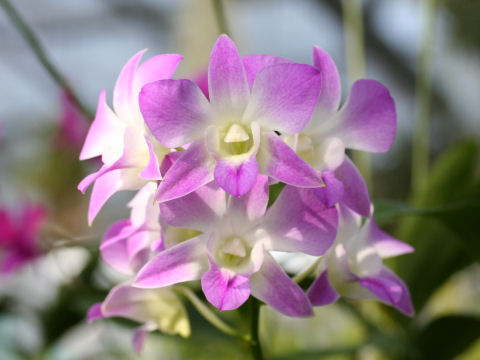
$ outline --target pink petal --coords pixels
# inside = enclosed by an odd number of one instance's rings
[[[108,106],[106,102],[106,93],[104,89],[100,94],[97,107],[95,118],[88,131],[80,156],[80,160],[84,160],[102,155],[106,145],[107,145],[106,138],[107,138],[113,135],[121,136],[125,126],[120,122],[116,116]],[[118,156],[119,158],[122,154],[120,152]]]
[[[146,140],[149,151],[149,161],[145,168],[141,171],[139,175],[144,179],[149,180],[160,180],[162,177],[160,171],[159,163],[152,144],[147,138]]]
[[[29,251],[23,251],[20,249],[14,249],[11,251],[6,251],[0,259],[0,273],[8,274],[13,272],[23,265],[28,263],[34,260],[38,255]]]
[[[209,98],[208,85],[208,71],[202,71],[195,76],[194,75],[193,80],[201,90],[204,95],[208,100]]]
[[[414,248],[408,244],[398,240],[394,238],[380,229],[372,219],[368,219],[366,226],[368,226],[368,237],[370,241],[375,248],[380,257],[385,258],[391,257],[413,252]]]
[[[327,207],[331,207],[338,203],[342,198],[344,194],[344,186],[342,182],[337,179],[333,173],[329,171],[322,172],[322,179],[326,186],[318,188],[311,189],[312,193]]]
[[[110,171],[97,178],[92,191],[88,213],[88,222],[91,224],[102,207],[111,196],[118,191],[123,190],[135,190],[141,187],[145,181],[138,177],[137,169],[115,169],[117,170]]]
[[[251,91],[253,86],[255,78],[258,72],[265,67],[268,66],[280,63],[288,63],[292,62],[286,59],[274,56],[266,55],[260,55],[254,54],[256,55],[251,55],[243,56],[242,59],[246,74],[248,83]]]
[[[337,211],[334,207],[330,208],[326,208],[322,202],[308,189],[303,189],[290,186],[286,186],[267,213],[264,226],[271,238],[273,250],[296,252],[303,252],[312,255],[318,256],[324,254],[330,247],[333,243],[337,233],[338,219]]]
[[[131,113],[132,107],[136,102],[136,97],[134,91],[134,84],[136,69],[141,58],[146,51],[146,49],[140,51],[128,60],[122,69],[115,85],[113,93],[113,106],[117,115],[121,118],[128,118]]]
[[[146,338],[150,331],[148,326],[141,326],[135,330],[132,339],[132,344],[135,351],[138,355],[141,355]]]
[[[101,302],[97,303],[96,303],[90,307],[87,313],[87,322],[89,322],[89,323],[96,320],[104,318],[104,317],[101,310],[102,304]]]
[[[149,230],[155,230],[159,229],[159,211],[158,204],[154,204],[154,197],[157,188],[157,184],[153,182],[148,182],[143,186],[129,202],[128,206],[131,210],[130,218],[132,225],[138,228],[143,227]]]
[[[151,83],[144,86],[139,95],[139,101],[141,112],[148,127],[157,140],[164,146],[170,148],[180,147],[203,136],[203,132],[208,122],[208,114],[210,106],[197,85],[189,80],[184,79],[182,80],[162,80]]]
[[[338,230],[339,232],[337,237],[344,239],[349,239],[356,238],[361,230],[362,219],[360,215],[347,206],[344,205],[342,201],[338,206],[339,220],[340,218]],[[365,243],[365,241],[362,242]]]
[[[163,160],[160,166],[160,172],[163,177],[170,168],[183,154],[183,152],[179,151],[172,151],[172,152],[166,155]]]
[[[328,114],[334,114],[337,110],[339,106],[341,97],[341,80],[336,66],[333,60],[324,50],[317,46],[313,47],[313,64],[321,74],[322,80],[321,90],[319,100],[317,106],[319,107]]]
[[[257,158],[260,169],[260,173],[268,175],[282,182],[299,187],[311,187],[309,188],[319,187],[324,185],[320,175],[313,169],[302,159],[278,136],[274,134],[264,134]]]
[[[12,242],[12,240],[16,238],[17,236],[17,231],[9,213],[7,210],[1,209],[0,212],[0,244],[2,245],[6,245]]]
[[[130,220],[122,220],[115,223],[109,227],[103,239],[100,247],[100,251],[103,261],[118,271],[129,274],[131,272],[128,254],[126,247],[127,238],[135,231],[135,228],[131,226]]]
[[[226,199],[225,192],[214,183],[212,182],[201,187],[195,191],[182,197],[169,201],[164,202],[160,204],[160,211],[162,215],[162,219],[168,224],[177,227],[193,229],[204,231],[210,230],[218,224],[225,213],[226,209]]]
[[[372,277],[364,277],[359,279],[359,284],[363,287],[367,289],[379,298],[383,302],[396,308],[401,312],[409,316],[413,316],[414,312],[413,306],[411,302],[410,294],[408,289],[404,282],[390,270],[385,267],[379,275]]]
[[[165,175],[164,180],[160,183],[156,197],[157,200],[161,202],[172,200],[186,195],[194,191],[200,187],[212,181],[214,178],[213,174],[214,170],[214,160],[207,151],[203,141],[199,141],[192,144],[174,164],[170,168]]]
[[[313,316],[313,311],[310,302],[300,286],[290,279],[280,266],[279,266],[268,252],[265,252],[264,260],[261,269],[250,277],[251,294],[257,298],[263,301],[277,310],[282,313],[289,316],[304,317]]]
[[[115,316],[124,317],[144,324],[142,328],[146,330],[151,331],[158,329],[168,333],[178,333],[175,324],[181,318],[186,316],[185,310],[180,301],[171,288],[151,289],[144,289],[134,287],[127,283],[116,286],[110,291],[102,305],[102,312],[106,318]],[[180,331],[180,335],[185,335]]]
[[[177,54],[161,54],[148,59],[139,66],[136,72],[134,82],[134,95],[138,95],[142,87],[149,83],[156,81],[170,78],[175,71],[179,63],[184,58]]]
[[[324,270],[321,274],[312,284],[308,290],[308,296],[313,306],[322,306],[330,304],[335,302],[340,296],[333,287],[330,283],[328,279],[328,270]]]
[[[237,163],[226,160],[217,160],[214,174],[215,182],[228,193],[234,196],[241,196],[250,190],[256,180],[258,172],[258,164],[254,155],[245,161]]]
[[[24,236],[20,239],[24,241],[21,241],[22,245],[28,247],[33,245],[36,247],[35,242],[41,227],[47,219],[48,215],[48,211],[43,205],[39,204],[34,204],[26,203],[24,206],[21,218],[21,231],[23,231]]]
[[[365,217],[370,217],[370,209],[371,203],[367,186],[362,176],[351,160],[346,156],[344,162],[334,171],[335,177],[343,183],[344,191],[342,202],[343,203],[357,213]]]
[[[202,289],[208,301],[213,305],[222,311],[235,309],[242,305],[250,296],[250,284],[247,276],[233,274],[231,271],[220,268],[210,261],[210,269],[202,277],[201,281]]]
[[[338,115],[341,122],[337,134],[344,142],[347,148],[365,151],[381,153],[389,150],[394,141],[396,129],[396,117],[395,104],[388,90],[381,84],[373,80],[362,79],[355,82],[352,87],[348,98]]]
[[[128,284],[120,284],[111,289],[102,305],[102,312],[105,317],[110,317],[119,316],[128,318],[140,322],[144,322],[150,320],[148,310],[143,304],[146,299],[151,298],[151,291],[147,289],[141,289],[133,287]]]
[[[300,132],[306,125],[314,111],[321,88],[321,77],[316,69],[308,65],[289,63],[280,63],[263,68],[256,76],[250,101],[244,115],[244,122],[256,121],[265,129],[280,131],[283,134],[291,134]]]
[[[213,106],[221,113],[235,114],[239,115],[242,114],[246,106],[250,93],[244,67],[237,49],[232,40],[226,35],[220,35],[212,49],[208,70],[208,81],[210,101]]]
[[[105,174],[110,171],[119,169],[120,165],[119,166],[117,161],[115,164],[111,165],[106,165],[102,166],[99,170],[93,173],[88,175],[84,178],[81,181],[77,187],[84,195],[87,190],[97,179]]]
[[[148,258],[150,251],[149,247],[152,240],[151,231],[135,231],[132,233],[128,226],[128,222],[122,221],[113,225],[108,231],[100,248],[102,259],[109,265],[118,271],[127,274],[131,274],[135,272],[144,265]],[[120,229],[119,235],[112,237],[106,237],[112,235],[117,229],[118,224],[127,224],[126,228]]]
[[[208,263],[206,253],[206,246],[204,237],[199,236],[194,238],[187,240],[162,252],[147,263],[139,272],[135,280],[134,286],[144,288],[153,288],[171,285],[176,283],[195,280],[199,280],[204,272],[208,270]]]
[[[241,197],[231,197],[230,200],[228,212],[235,218],[246,217],[252,223],[260,218],[265,214],[269,197],[268,177],[264,175],[258,175],[255,182],[250,191]]]

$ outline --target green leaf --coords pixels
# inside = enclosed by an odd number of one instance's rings
[[[448,150],[437,160],[432,169],[430,177],[423,188],[413,197],[413,208],[428,209],[428,216],[405,217],[400,223],[397,234],[398,238],[413,245],[415,249],[414,254],[397,259],[395,263],[397,272],[409,286],[416,311],[420,311],[435,290],[453,274],[474,261],[474,249],[478,248],[478,239],[476,227],[479,222],[478,218],[479,212],[474,210],[478,207],[477,197],[479,180],[475,178],[475,168],[477,164],[478,150],[476,143],[472,141],[466,141],[455,146]],[[404,212],[410,211],[409,207],[397,207],[397,211]]]
[[[401,216],[416,215],[416,216],[427,215],[429,214],[428,210],[417,208],[401,202],[385,200],[379,200],[374,202],[374,216],[377,223],[380,224],[386,223],[393,220],[397,217]]]
[[[449,360],[462,353],[479,338],[480,332],[480,317],[454,315],[452,316],[447,316],[436,319],[429,323],[418,335],[416,341],[421,354],[421,359]]]
[[[471,201],[466,202],[463,206],[459,206],[450,210],[436,214],[436,217],[440,219],[459,235],[460,240],[467,251],[471,252],[478,262],[480,259],[480,233],[477,225],[480,223],[480,180],[475,186],[473,190],[468,194],[471,199]]]
[[[480,240],[477,225],[480,221],[480,198],[472,192],[471,201],[463,201],[445,206],[436,208],[418,208],[405,203],[390,201],[379,201],[375,202],[375,219],[377,223],[381,225],[387,223],[400,216],[427,216],[439,220],[458,236],[453,237],[459,240],[462,246],[466,247],[475,257],[480,262]]]

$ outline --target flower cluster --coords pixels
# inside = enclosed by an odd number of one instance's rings
[[[174,54],[158,55],[138,65],[144,51],[134,56],[121,71],[113,92],[113,110],[107,105],[105,92],[101,92],[95,119],[88,133],[80,158],[84,159],[101,156],[103,167],[80,182],[79,189],[84,192],[93,183],[89,213],[90,223],[108,199],[118,190],[140,190],[130,204],[132,217],[112,225],[106,233],[100,248],[104,261],[116,270],[131,276],[131,280],[112,289],[105,301],[92,307],[89,318],[122,316],[144,323],[134,338],[138,350],[147,332],[155,329],[187,336],[190,330],[185,310],[175,290],[177,283],[199,281],[206,299],[220,310],[237,309],[252,295],[285,315],[302,317],[314,314],[312,307],[332,303],[341,296],[357,299],[377,299],[411,316],[413,311],[408,290],[403,282],[381,262],[383,258],[411,252],[412,248],[381,231],[375,223],[367,186],[345,150],[350,149],[381,153],[390,150],[397,129],[394,101],[385,87],[374,80],[359,80],[353,85],[343,106],[339,109],[341,95],[340,78],[333,60],[319,47],[313,47],[313,65],[300,64],[281,58],[264,55],[240,56],[233,41],[223,34],[213,46],[207,74],[196,81],[171,78],[182,57]],[[298,253],[319,257],[316,280],[305,292],[275,260],[272,251]],[[278,197],[269,207],[270,184],[286,184]]]

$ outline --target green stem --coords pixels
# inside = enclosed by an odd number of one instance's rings
[[[413,138],[412,159],[412,186],[415,193],[422,186],[428,175],[429,159],[430,117],[431,117],[431,98],[432,66],[433,48],[435,24],[435,18],[436,0],[422,0],[422,10],[423,26],[421,38],[421,44],[419,56],[419,67],[416,84],[415,103],[416,103],[415,120],[415,126]]]
[[[304,271],[296,275],[291,279],[297,283],[297,284],[300,283],[311,275],[316,270],[322,259],[322,257],[321,257],[315,261],[311,266]]]
[[[364,37],[363,23],[362,4],[362,0],[342,0],[342,6],[345,44],[346,60],[347,64],[348,82],[350,86],[357,80],[366,76]],[[373,179],[370,155],[367,153],[354,151],[352,154],[353,159],[364,178],[372,194]]]
[[[93,118],[93,115],[74,92],[67,82],[64,77],[56,68],[48,57],[39,40],[32,29],[25,22],[20,15],[8,0],[0,0],[0,5],[29,46],[35,54],[38,59],[56,83],[66,91],[70,96],[72,100],[81,112],[89,119]]]
[[[261,345],[259,338],[259,319],[260,303],[256,298],[252,297],[250,298],[251,314],[251,334],[250,349],[254,360],[263,360],[263,356],[262,352]]]
[[[227,23],[224,9],[223,2],[222,0],[212,0],[215,14],[220,33],[226,34],[230,36],[230,32]]]
[[[216,328],[221,331],[228,335],[239,338],[249,343],[251,338],[248,334],[241,334],[227,324],[222,320],[207,306],[198,298],[192,290],[187,287],[179,285],[177,285],[173,288],[175,289],[186,297],[201,315]]]

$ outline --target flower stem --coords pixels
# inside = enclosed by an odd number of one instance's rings
[[[362,0],[342,0],[343,21],[345,42],[345,49],[347,65],[348,81],[350,87],[356,80],[366,76],[365,54],[362,7]],[[353,159],[364,178],[367,185],[372,193],[373,178],[370,155],[367,153],[354,151],[352,155]]]
[[[318,258],[313,264],[304,271],[299,273],[292,278],[292,280],[296,282],[297,284],[300,283],[311,275],[316,270],[322,259],[322,257]]]
[[[215,15],[220,33],[226,34],[230,36],[230,32],[227,23],[223,4],[223,0],[212,0],[214,9]]]
[[[413,137],[412,160],[412,185],[414,192],[418,190],[426,179],[428,175],[429,155],[430,122],[431,112],[431,94],[432,66],[433,48],[435,24],[435,0],[422,0],[422,10],[423,26],[421,38],[421,44],[419,56],[419,68],[416,83],[415,104],[416,102],[415,123],[415,128]]]
[[[259,319],[260,303],[256,298],[252,297],[250,298],[251,324],[251,334],[250,349],[254,360],[263,360],[263,356],[260,342],[259,337]]]
[[[32,29],[25,22],[17,11],[8,0],[0,0],[0,5],[10,19],[12,23],[16,28],[35,54],[38,59],[56,83],[70,95],[73,101],[80,111],[89,119],[93,118],[93,115],[83,103],[67,82],[64,77],[56,68],[48,57],[39,40]]]
[[[175,289],[186,297],[201,315],[216,328],[221,331],[228,335],[239,338],[247,342],[251,342],[251,337],[248,335],[239,333],[234,329],[222,320],[207,306],[200,300],[190,288],[181,285],[177,285],[173,288]]]

